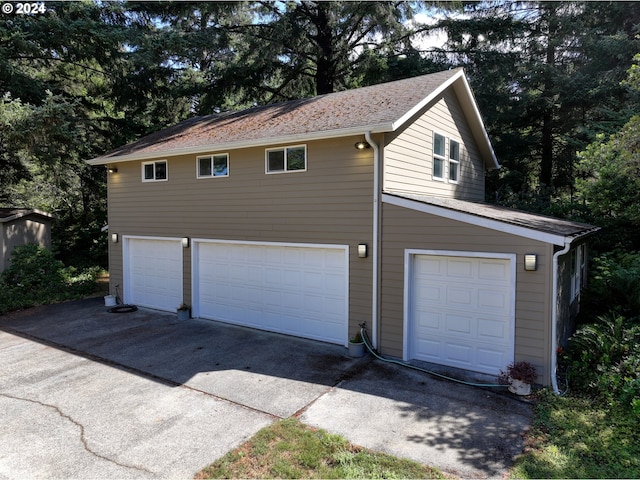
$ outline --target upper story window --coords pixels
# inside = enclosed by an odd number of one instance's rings
[[[460,151],[460,147],[459,142],[450,139],[449,146],[449,173],[448,177],[450,182],[454,183],[458,183],[459,171]]]
[[[445,156],[445,149],[446,141],[445,137],[437,133],[434,133],[433,146],[433,178],[439,180],[444,180]]]
[[[197,157],[197,178],[204,178],[225,177],[229,176],[229,156],[226,152],[222,154],[220,154],[201,156]]]
[[[266,150],[266,173],[280,173],[296,171],[305,171],[307,163],[306,154],[306,145],[295,146],[269,149]]]
[[[168,166],[166,160],[160,160],[162,161],[142,162],[142,182],[165,181],[168,179]]]

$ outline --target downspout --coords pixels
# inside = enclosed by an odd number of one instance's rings
[[[379,259],[379,226],[380,214],[379,210],[380,190],[380,153],[378,145],[372,140],[370,131],[365,131],[365,139],[373,149],[374,157],[373,166],[374,170],[373,203],[373,224],[372,257],[373,268],[372,277],[372,311],[371,326],[373,348],[377,348],[378,330],[378,291],[379,277],[378,273]]]
[[[551,358],[551,375],[552,387],[555,394],[560,394],[557,379],[557,344],[558,300],[558,258],[563,255],[569,252],[571,244],[571,240],[565,242],[564,248],[553,255],[552,303],[552,307]]]

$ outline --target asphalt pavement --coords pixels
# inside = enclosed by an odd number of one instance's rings
[[[3,419],[0,429],[0,479],[188,478],[278,419],[296,416],[306,424],[340,434],[353,443],[440,468],[446,473],[463,478],[502,478],[523,446],[523,437],[532,419],[531,405],[503,390],[495,391],[459,384],[372,358],[351,359],[344,347],[198,319],[178,321],[175,314],[142,309],[132,313],[109,314],[101,297],[30,309],[0,317],[0,410]]]

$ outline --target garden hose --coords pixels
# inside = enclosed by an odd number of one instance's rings
[[[137,311],[138,307],[135,305],[123,304],[118,291],[119,284],[115,285],[116,293],[116,302],[118,305],[107,310],[111,313],[129,313]]]
[[[414,365],[401,361],[383,357],[376,352],[372,346],[368,338],[365,327],[365,323],[364,322],[358,325],[361,327],[360,334],[367,349],[374,357],[385,362],[395,364],[413,369],[434,376],[447,380],[466,385],[476,387],[486,387],[497,388],[497,387],[504,388],[508,386],[499,384],[484,384],[468,382],[447,376],[442,374],[418,367]]]

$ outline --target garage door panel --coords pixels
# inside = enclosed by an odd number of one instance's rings
[[[480,261],[478,267],[478,279],[488,281],[496,281],[500,283],[503,282],[506,277],[508,277],[507,264],[501,264],[493,262]]]
[[[431,362],[438,363],[442,357],[441,348],[441,342],[424,338],[417,341],[417,349],[419,353],[416,354],[415,358],[421,360]]]
[[[193,280],[198,284],[196,290],[199,316],[279,332],[344,344],[346,339],[348,311],[347,290],[348,269],[345,248],[302,247],[265,244],[234,244],[230,247],[226,242],[204,242],[198,242],[195,260],[198,264],[197,277]],[[224,297],[211,293],[224,288]]]
[[[507,330],[508,326],[505,322],[479,318],[478,321],[478,338],[487,341],[498,342],[503,345],[507,344],[508,331]]]
[[[468,337],[473,335],[474,331],[473,326],[474,320],[472,317],[457,315],[447,315],[445,324],[446,326],[446,332],[449,334],[454,334],[458,336],[464,336]]]
[[[446,304],[452,306],[457,305],[463,307],[474,307],[476,304],[476,297],[473,290],[468,288],[461,288],[457,286],[455,287],[450,287],[446,289]]]
[[[412,336],[409,355],[413,358],[484,373],[496,374],[512,360],[513,344],[513,288],[511,262],[510,258],[487,258],[472,256],[467,257],[427,254],[412,256],[412,270],[410,291]]]
[[[448,277],[454,277],[464,279],[472,278],[474,274],[474,266],[472,262],[467,260],[453,259],[446,260],[446,271]]]
[[[491,370],[498,366],[503,369],[511,360],[505,353],[504,351],[500,351],[492,348],[486,348],[478,347],[476,363],[482,368],[487,370]]]
[[[510,300],[508,293],[500,290],[480,288],[477,293],[478,302],[477,303],[479,308],[485,311],[489,309],[497,312],[505,316],[509,316]]]
[[[473,362],[473,349],[471,346],[453,341],[444,342],[444,351],[445,357],[449,362],[458,366],[461,365],[468,365]]]
[[[430,310],[426,308],[423,308],[418,310],[414,311],[414,327],[418,333],[415,336],[419,338],[423,335],[429,335],[442,330],[441,313],[435,310]]]

